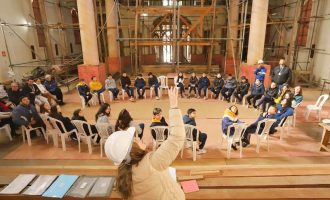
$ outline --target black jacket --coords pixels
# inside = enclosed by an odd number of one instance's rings
[[[190,86],[191,85],[197,86],[198,82],[198,78],[196,76],[194,77],[190,77],[189,82]]]
[[[158,78],[154,75],[152,75],[152,78],[148,78],[148,82],[149,86],[150,87],[154,85],[157,85],[158,83]]]
[[[253,84],[252,88],[251,86],[251,94],[254,95],[263,95],[265,90],[264,87],[263,83],[262,85],[261,83],[258,87],[256,84]]]
[[[129,77],[127,76],[125,77],[121,76],[120,81],[121,79],[121,84],[123,88],[127,87],[131,85],[131,81]]]
[[[274,88],[268,88],[265,92],[265,96],[269,98],[277,98],[278,94],[278,88],[276,87]]]
[[[7,92],[8,94],[9,100],[15,104],[17,106],[18,106],[20,102],[19,100],[22,95],[23,97],[23,93],[21,89],[20,89],[16,91],[12,91],[10,88]]]
[[[206,87],[204,86],[208,87],[210,84],[210,82],[208,78],[206,77],[201,77],[198,82],[198,86],[202,87]]]
[[[224,82],[223,78],[220,78],[216,77],[213,82],[213,87],[217,89],[221,90],[224,84]]]
[[[161,122],[155,122],[153,121],[150,126],[150,127],[159,126],[168,126],[168,125],[164,117],[162,117],[160,121]]]
[[[246,95],[248,93],[250,86],[249,82],[245,81],[247,82],[242,83],[244,82],[240,82],[238,86],[237,87],[237,93]]]
[[[282,71],[279,65],[272,70],[272,82],[274,82],[278,84],[276,85],[281,85],[285,83],[288,84],[290,84],[292,77],[292,70],[288,67],[283,67]]]
[[[41,94],[41,93],[37,86],[34,84],[31,86],[30,87],[27,83],[23,88],[22,92],[23,92],[24,95],[28,96],[31,102],[30,103],[34,104],[35,98],[36,96]]]

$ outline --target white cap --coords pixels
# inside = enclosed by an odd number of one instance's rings
[[[262,60],[258,60],[258,64],[263,64],[265,62]]]
[[[111,134],[105,143],[104,148],[105,153],[108,158],[109,159],[113,161],[115,165],[120,165],[124,159],[130,159],[129,153],[131,149],[135,133],[135,129],[134,127],[130,127],[125,131],[117,131]]]

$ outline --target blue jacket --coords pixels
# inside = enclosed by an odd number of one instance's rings
[[[145,87],[146,83],[144,79],[142,78],[137,78],[135,81],[135,85],[134,83],[135,87],[140,88],[141,88]]]
[[[52,92],[54,92],[58,87],[56,81],[54,80],[49,81],[45,80],[44,83],[45,88],[49,91]]]
[[[237,120],[233,120],[228,117],[224,117],[222,120],[222,130],[223,134],[227,135],[227,130],[229,126],[235,123],[244,123],[238,119]]]
[[[277,108],[278,110],[277,114],[275,116],[277,121],[275,122],[276,126],[280,125],[281,120],[290,116],[293,116],[294,112],[294,109],[291,107],[289,107],[283,108],[281,104],[278,104]]]
[[[151,87],[155,85],[158,85],[158,78],[154,75],[152,75],[152,78],[148,78],[148,83],[150,88]]]
[[[190,117],[188,115],[184,115],[183,118],[184,125],[185,124],[187,124],[195,126],[197,125],[195,119],[188,118]]]
[[[256,80],[257,79],[259,79],[263,84],[267,70],[264,66],[259,66],[254,72]]]
[[[26,126],[30,124],[32,118],[33,118],[38,122],[42,121],[36,109],[33,105],[31,105],[31,104],[27,106],[19,105],[13,109],[12,114],[12,119],[15,124],[20,126],[25,125],[27,125]],[[23,119],[24,118],[26,119]]]
[[[84,84],[85,85],[78,85],[78,90],[80,95],[85,96],[89,93],[90,93],[90,87],[89,89],[88,85]]]
[[[206,77],[201,77],[200,79],[199,77],[198,86],[201,87],[208,87],[210,84],[210,82],[208,78]]]
[[[256,84],[253,84],[252,88],[251,86],[251,94],[254,95],[263,95],[265,91],[264,85],[262,84],[258,86]]]

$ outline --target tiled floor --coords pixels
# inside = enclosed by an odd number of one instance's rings
[[[303,115],[304,107],[308,104],[313,103],[319,94],[319,91],[310,89],[304,92],[305,99],[302,106],[298,111],[297,124],[296,128],[291,128],[288,136],[282,141],[279,140],[279,133],[272,136],[270,140],[270,152],[267,151],[265,142],[262,146],[260,154],[255,153],[255,138],[253,137],[251,145],[243,150],[243,158],[270,158],[275,157],[279,158],[302,157],[312,157],[329,156],[330,154],[325,152],[319,152],[319,144],[323,128],[319,127],[314,114],[311,115],[308,122],[304,121]],[[225,158],[226,150],[225,144],[220,148],[221,134],[220,128],[223,111],[231,104],[221,101],[214,100],[186,99],[180,99],[179,106],[184,114],[188,108],[192,107],[197,110],[197,125],[200,130],[208,134],[208,139],[206,145],[207,153],[197,158],[200,160],[215,160]],[[61,148],[56,148],[49,144],[48,145],[40,138],[33,138],[32,147],[28,147],[27,144],[21,144],[21,138],[17,138],[16,144],[9,148],[8,141],[0,140],[7,145],[0,147],[1,152],[0,156],[4,159],[40,159],[55,160],[59,159],[70,160],[83,160],[106,159],[100,157],[100,151],[99,146],[94,146],[92,155],[88,154],[87,149],[87,145],[82,145],[82,152],[78,153],[78,148],[75,142],[67,142],[69,148],[64,153]],[[162,100],[158,101],[149,99],[133,103],[128,101],[122,102],[122,101],[111,103],[112,112],[110,117],[113,124],[121,109],[125,108],[129,110],[135,120],[146,124],[145,134],[143,139],[145,143],[151,145],[151,137],[149,127],[153,107],[159,107],[163,109],[165,118],[168,118],[168,101],[165,96]],[[74,90],[64,96],[67,103],[62,109],[63,115],[71,117],[72,111],[80,107],[79,98]],[[248,123],[252,123],[257,118],[258,112],[239,105],[239,118]],[[84,110],[86,118],[92,123],[94,122],[94,115],[97,111],[98,105]],[[191,159],[191,153],[186,149],[183,159],[187,161]],[[232,152],[232,158],[239,158],[239,152]],[[321,116],[327,117],[326,111]],[[329,110],[328,104],[325,110]]]

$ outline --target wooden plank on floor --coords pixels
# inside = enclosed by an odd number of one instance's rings
[[[263,188],[261,189],[255,188],[251,189],[202,189],[198,192],[186,194],[186,199],[192,199],[190,200],[197,199],[210,200],[217,199],[221,200],[238,199],[250,199],[248,200],[257,199],[261,199],[265,200],[270,199],[330,199],[330,192],[329,188]]]
[[[325,187],[330,186],[330,175],[317,175],[313,176],[288,176],[266,177],[231,177],[209,178],[201,180],[198,180],[199,187],[204,188],[217,188],[236,187],[240,188],[245,187],[265,187],[269,188],[276,187],[308,187],[306,186],[313,187]]]

